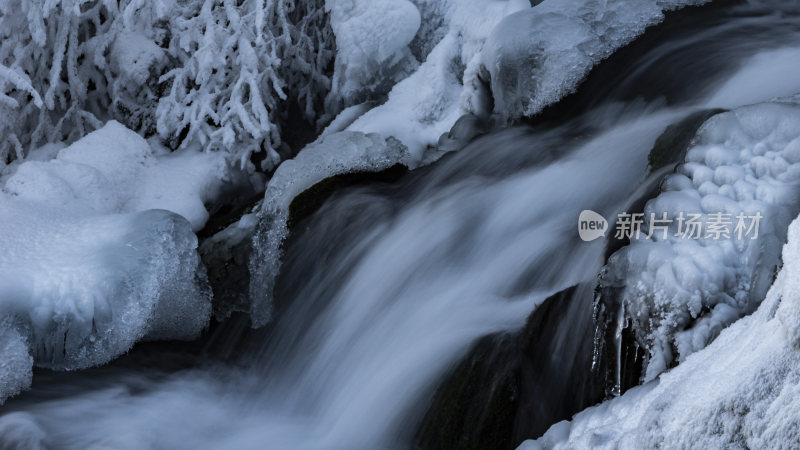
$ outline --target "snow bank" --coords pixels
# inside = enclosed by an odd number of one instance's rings
[[[640,448],[642,443],[665,448],[785,448],[796,445],[799,439],[800,401],[800,219],[796,219],[789,228],[789,239],[783,250],[784,266],[760,307],[752,316],[745,317],[724,330],[716,340],[706,348],[692,355],[677,367],[654,381],[630,390],[623,395],[577,414],[572,421],[555,424],[540,440],[524,442],[519,448],[526,450],[558,448]]]
[[[273,287],[281,265],[281,245],[288,233],[287,225],[290,204],[295,197],[322,180],[339,174],[359,172],[377,172],[408,161],[407,149],[394,138],[383,139],[379,135],[345,131],[327,136],[303,149],[294,159],[286,161],[279,166],[268,185],[262,207],[258,214],[259,221],[254,239],[254,247],[250,264],[250,295],[251,301],[250,310],[251,320],[255,326],[262,326],[269,321],[271,315]]]
[[[652,213],[659,217],[665,212],[672,221],[666,238],[659,229],[648,239],[644,233],[610,258],[602,279],[603,286],[620,290],[614,295],[633,322],[638,338],[651,351],[645,379],[652,379],[675,360],[682,361],[690,354],[704,347],[724,328],[743,314],[753,311],[764,297],[780,262],[779,255],[788,225],[800,205],[800,105],[793,100],[747,106],[712,117],[699,130],[682,166],[665,181],[661,194],[646,204],[645,218]],[[694,213],[704,214],[704,228],[699,239],[678,236],[681,212],[687,217]],[[730,238],[709,236],[711,216],[717,213],[730,214]],[[740,213],[750,217],[760,214],[757,235],[754,229],[740,239],[735,231]],[[751,229],[753,219],[744,223]]]
[[[643,33],[646,28],[664,20],[663,11],[707,2],[707,0],[546,0],[535,7],[510,15],[497,25],[486,43],[481,58],[490,75],[495,112],[509,118],[533,115],[575,90],[594,65],[611,55],[617,49],[627,44]]]
[[[35,158],[8,166],[0,179],[0,249],[0,372],[0,402],[30,385],[31,365],[56,369],[78,369],[104,363],[123,353],[140,339],[191,339],[209,323],[210,297],[204,271],[196,251],[198,241],[191,228],[201,228],[208,215],[202,203],[214,197],[228,171],[223,156],[208,153],[156,155],[144,139],[115,122],[60,150],[56,147],[34,152]]]

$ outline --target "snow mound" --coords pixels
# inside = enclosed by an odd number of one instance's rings
[[[186,150],[169,154],[157,155],[142,137],[115,121],[110,121],[102,128],[58,152],[56,158],[49,160],[29,160],[10,166],[6,171],[4,191],[22,199],[51,207],[69,205],[78,213],[114,213],[143,211],[149,209],[165,209],[181,215],[190,221],[195,232],[202,227],[210,215],[203,204],[215,200],[225,182],[234,182],[234,177],[241,176],[230,168],[223,153],[207,152],[203,153]]]
[[[743,318],[724,330],[714,342],[656,380],[630,390],[623,395],[577,414],[572,421],[555,424],[540,440],[524,442],[519,448],[525,450],[560,448],[639,448],[643,442],[665,448],[786,448],[795,445],[800,438],[797,427],[800,422],[800,291],[800,218],[790,225],[788,242],[783,249],[784,266],[760,307],[753,315]]]
[[[482,54],[482,62],[490,74],[492,92],[495,102],[494,111],[510,119],[533,115],[575,90],[594,65],[611,55],[617,49],[629,43],[644,32],[646,28],[664,20],[663,11],[703,3],[708,0],[546,0],[533,8],[518,12],[507,17],[495,27]]]
[[[407,0],[326,0],[326,9],[330,12],[331,27],[335,36],[337,50],[331,95],[340,98],[348,104],[377,89],[377,84],[384,83],[388,80],[393,84],[408,75],[408,70],[415,67],[415,60],[408,46],[416,34],[421,22],[420,14],[415,5]]]
[[[196,252],[197,240],[185,219],[167,211],[153,210],[140,213],[77,217],[72,210],[25,202],[12,196],[2,195],[0,206],[5,213],[0,217],[0,245],[4,250],[0,258],[0,320],[12,321],[14,328],[0,335],[0,347],[3,351],[0,379],[26,374],[28,384],[30,372],[22,369],[29,361],[20,351],[30,352],[37,366],[55,369],[78,369],[104,363],[128,350],[136,342],[144,338],[161,339],[192,339],[206,326],[210,312],[210,299],[204,285],[205,275]],[[18,380],[10,385],[3,383],[0,399],[15,393],[23,386]]]
[[[385,103],[364,114],[349,126],[349,130],[395,137],[408,147],[414,166],[420,163],[427,148],[436,144],[442,134],[448,131],[460,116],[468,113],[483,114],[486,108],[485,93],[478,76],[481,67],[479,55],[486,39],[499,21],[507,15],[524,8],[531,8],[528,1],[513,0],[503,1],[450,0],[437,7],[444,10],[441,29],[446,29],[446,33],[429,30],[430,40],[444,34],[414,73],[398,83],[392,88]]]
[[[724,328],[742,315],[753,311],[763,298],[780,263],[780,251],[789,222],[798,213],[800,202],[800,105],[793,101],[777,101],[744,107],[711,117],[698,132],[682,166],[664,182],[661,194],[647,203],[644,217],[667,215],[672,221],[667,234],[658,229],[650,239],[644,233],[610,258],[602,278],[603,285],[617,291],[611,300],[618,300],[633,323],[638,339],[650,352],[645,379],[651,379],[664,370],[676,359],[681,361],[694,352],[703,348]],[[687,218],[692,214],[703,214],[705,226],[697,238],[681,236],[678,231],[689,232],[689,225],[678,223],[682,213]],[[716,213],[728,214],[730,237],[709,235]],[[761,216],[760,220],[748,219],[743,223],[748,227],[737,232],[739,214],[749,217]]]
[[[295,197],[322,180],[340,174],[360,172],[377,172],[399,164],[407,164],[408,156],[406,147],[393,138],[385,139],[376,134],[367,134],[349,131],[345,131],[329,135],[303,149],[294,159],[285,161],[279,166],[268,185],[262,207],[258,214],[259,221],[256,230],[250,264],[250,313],[253,326],[263,326],[271,319],[272,293],[281,263],[281,245],[288,233],[289,206]]]
[[[150,76],[151,68],[158,64],[162,64],[166,57],[164,50],[160,47],[152,40],[140,33],[130,32],[123,32],[115,37],[112,55],[113,55],[113,62],[121,76],[124,79],[137,85],[144,85]]]
[[[205,272],[197,253],[197,239],[191,227],[200,228],[208,216],[202,201],[215,195],[227,165],[214,154],[156,155],[141,137],[113,121],[64,149],[50,148],[31,153],[37,158],[8,165],[0,181],[0,249],[0,389],[0,402],[30,385],[32,365],[62,370],[78,369],[104,363],[128,351],[135,342],[144,339],[192,339],[207,325],[211,307]]]

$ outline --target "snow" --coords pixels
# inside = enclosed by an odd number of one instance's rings
[[[23,159],[29,150],[53,141],[71,143],[102,126],[109,119],[116,119],[145,136],[157,133],[172,149],[194,147],[225,152],[235,157],[241,165],[254,169],[248,157],[254,153],[262,153],[262,170],[270,170],[280,162],[283,128],[289,125],[283,112],[296,104],[310,127],[327,114],[322,105],[330,87],[329,68],[334,56],[334,39],[322,0],[308,2],[244,0],[234,5],[220,1],[156,1],[126,0],[111,2],[9,0],[0,2],[0,137],[0,166],[14,159]],[[381,43],[379,52],[388,51],[391,43]],[[371,22],[382,17],[374,7]]]
[[[326,8],[329,12],[337,50],[332,90],[334,95],[348,102],[374,90],[375,85],[387,79],[395,82],[404,77],[415,62],[408,46],[416,34],[421,22],[420,14],[415,5],[407,0],[326,0]]]
[[[0,402],[30,385],[32,366],[72,370],[102,364],[127,351],[136,342],[143,339],[192,339],[207,325],[210,312],[210,293],[197,252],[197,239],[192,230],[201,228],[208,216],[203,202],[214,200],[224,181],[234,180],[236,172],[230,172],[222,154],[185,152],[166,154],[154,149],[140,136],[113,121],[66,148],[51,146],[33,151],[31,159],[8,165],[0,178],[0,249],[0,324]]]
[[[783,249],[783,267],[758,310],[750,316],[741,319],[723,331],[715,341],[654,381],[630,390],[622,396],[588,409],[576,415],[571,422],[556,423],[540,440],[524,442],[519,448],[526,450],[558,448],[639,448],[643,442],[667,448],[790,448],[800,441],[800,333],[800,219],[795,219],[789,228],[788,242]]]
[[[5,173],[4,190],[19,198],[51,207],[69,205],[76,210],[99,213],[134,212],[152,209],[165,209],[181,215],[191,222],[194,231],[202,228],[209,216],[204,204],[215,200],[224,184],[237,181],[244,176],[229,166],[224,153],[203,153],[185,150],[169,154],[157,154],[142,137],[113,120],[103,127],[57,153],[54,158],[47,160],[47,156],[29,158],[23,163],[10,166]],[[40,154],[48,150],[34,152]]]
[[[603,285],[620,288],[619,298],[640,340],[651,351],[645,379],[653,379],[675,360],[682,361],[705,346],[725,327],[742,315],[752,312],[763,298],[780,263],[780,247],[785,240],[787,225],[798,212],[800,176],[800,106],[795,99],[747,106],[712,117],[699,130],[682,166],[664,182],[661,194],[646,204],[645,217],[667,213],[668,218],[675,219],[681,214],[700,213],[708,215],[720,212],[731,214],[731,238],[709,238],[705,227],[701,240],[678,237],[678,222],[672,222],[667,239],[658,231],[649,240],[644,234],[611,257],[602,279]],[[740,240],[733,232],[737,214],[761,215],[757,239],[752,239],[754,232]],[[706,226],[712,220],[706,215]]]
[[[479,70],[480,60],[478,56],[486,39],[494,27],[503,17],[520,9],[530,7],[529,2],[480,0],[451,0],[445,4],[447,31],[443,38],[435,45],[426,59],[413,74],[393,87],[386,102],[364,114],[351,124],[347,129],[367,133],[377,132],[386,137],[393,136],[409,148],[413,166],[420,164],[428,146],[434,146],[442,134],[448,131],[460,116],[467,113],[483,113],[475,102],[475,75]]]
[[[435,160],[426,154],[462,115],[470,114],[485,118],[494,111],[498,117],[510,119],[533,115],[575,90],[594,65],[644,32],[647,27],[663,20],[663,11],[702,3],[706,0],[643,0],[627,1],[617,0],[565,1],[547,0],[533,7],[529,1],[449,0],[433,8],[425,1],[418,2],[421,9],[434,11],[431,17],[423,17],[422,29],[427,37],[417,37],[423,41],[439,40],[414,73],[393,86],[385,103],[360,116],[347,129],[397,138],[407,146],[412,157],[412,167]],[[442,21],[438,29],[430,23]],[[426,42],[415,44],[425,47]]]
[[[512,119],[535,114],[575,90],[594,65],[611,55],[615,50],[627,44],[643,33],[646,28],[664,20],[663,11],[705,3],[706,0],[546,0],[535,7],[518,12],[507,17],[495,27],[481,55],[483,63],[491,76],[491,87],[495,102],[494,111],[502,116]]]
[[[142,85],[146,83],[152,67],[163,62],[166,57],[164,50],[159,47],[156,43],[141,33],[131,32],[123,32],[116,35],[112,53],[117,70],[124,79],[137,85]]]
[[[394,138],[385,139],[376,134],[365,134],[349,130],[329,135],[303,149],[294,159],[285,161],[278,168],[267,186],[264,200],[258,216],[259,222],[254,240],[254,248],[250,264],[251,281],[250,288],[250,315],[254,326],[261,326],[267,323],[271,316],[273,287],[281,264],[281,245],[288,233],[287,225],[290,204],[295,197],[322,180],[339,174],[359,172],[377,172],[408,161],[407,149]]]

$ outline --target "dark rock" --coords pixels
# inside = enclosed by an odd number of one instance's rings
[[[655,143],[653,148],[648,155],[648,160],[651,174],[666,166],[681,163],[685,158],[686,153],[692,141],[698,130],[710,117],[726,111],[723,109],[707,109],[692,113],[677,123],[669,126],[658,138]]]
[[[256,213],[261,201],[251,203],[245,207],[227,208],[218,216],[213,216],[206,227],[199,234],[203,239],[199,248],[200,255],[206,267],[209,281],[213,292],[213,305],[214,317],[218,320],[225,320],[234,312],[249,312],[249,295],[250,273],[249,264],[253,238],[258,220]],[[319,209],[334,192],[354,185],[373,182],[393,182],[409,171],[406,167],[398,164],[380,172],[359,172],[334,176],[321,181],[297,196],[290,205],[290,214],[287,226],[290,230]],[[217,230],[209,235],[209,230]]]
[[[249,293],[250,273],[248,265],[252,248],[252,239],[257,221],[254,210],[258,208],[257,204],[245,212],[238,220],[219,232],[204,240],[199,247],[199,252],[207,271],[207,276],[213,292],[213,309],[214,317],[218,320],[225,320],[233,311],[247,311],[249,303]]]
[[[598,377],[604,375],[592,369],[595,331],[592,320],[593,288],[591,284],[582,284],[549,297],[530,315],[524,328],[517,333],[500,333],[485,337],[476,343],[469,353],[445,379],[437,390],[416,437],[418,447],[424,449],[513,449],[524,440],[540,436],[552,425],[603,399],[605,381]]]
[[[289,207],[289,217],[287,225],[289,230],[318,210],[331,195],[338,190],[359,184],[373,182],[393,182],[397,180],[408,172],[408,168],[400,163],[378,172],[358,172],[338,175],[324,179],[309,188],[293,199]]]
[[[620,299],[625,286],[610,285],[609,279],[601,275],[596,294],[595,323],[602,336],[598,336],[596,352],[603,355],[603,366],[596,368],[603,373],[606,384],[606,395],[619,395],[641,383],[647,355],[644,347],[637,339],[630,320],[621,309]],[[683,162],[692,140],[703,123],[713,116],[726,111],[721,109],[708,109],[692,113],[666,129],[659,137],[648,155],[650,166],[650,177],[624,210],[630,213],[643,213],[647,202],[660,194],[663,181],[677,166]],[[629,239],[610,239],[606,248],[605,258],[607,262],[614,253],[629,245]],[[614,222],[612,229],[617,228]]]

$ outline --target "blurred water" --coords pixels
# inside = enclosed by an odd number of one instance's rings
[[[706,28],[693,23],[672,29],[613,75],[613,86],[601,91],[580,93],[592,108],[564,117],[559,123],[509,129],[484,136],[431,167],[409,175],[394,186],[369,186],[341,192],[303,225],[288,244],[283,276],[277,294],[283,307],[276,325],[247,346],[234,365],[208,361],[203,367],[163,376],[128,368],[93,377],[78,373],[43,385],[34,380],[34,391],[8,403],[0,420],[0,441],[21,435],[61,448],[326,448],[335,449],[407,447],[438,381],[480,336],[521,327],[529,313],[550,294],[594,278],[603,263],[604,241],[581,242],[576,231],[579,211],[590,208],[610,219],[636,194],[647,174],[647,153],[665,127],[700,107],[737,105],[800,92],[798,26],[796,15],[748,6],[713,13],[714,20]],[[669,75],[675,87],[647,86]],[[738,26],[748,26],[747,40],[736,32]],[[724,47],[722,54],[706,55]]]

